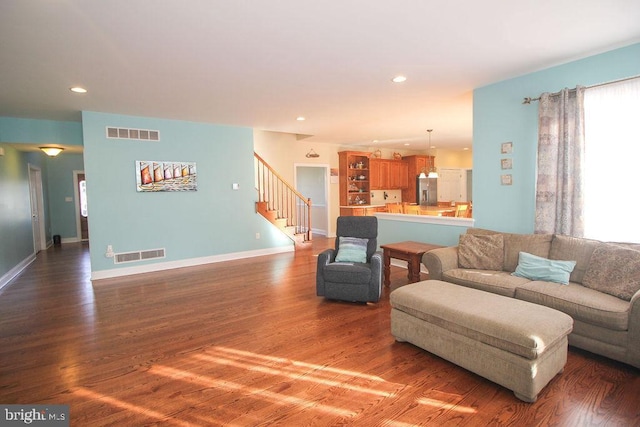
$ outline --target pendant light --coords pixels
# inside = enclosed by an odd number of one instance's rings
[[[432,158],[432,165],[429,169],[428,176],[428,178],[438,178],[438,175],[437,170],[435,166],[435,158],[432,154],[431,137],[431,133],[434,129],[430,129],[426,131],[429,133],[429,154]]]

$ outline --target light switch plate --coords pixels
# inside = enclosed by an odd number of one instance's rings
[[[239,190],[239,184],[237,183],[233,183],[232,185],[232,189],[235,190]]]

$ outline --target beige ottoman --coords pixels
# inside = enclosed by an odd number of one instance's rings
[[[391,332],[398,342],[407,341],[513,391],[516,397],[527,402],[535,402],[540,391],[554,376],[562,371],[566,363],[568,343],[567,336],[572,331],[573,321],[571,317],[559,311],[546,307],[474,289],[435,280],[427,280],[398,288],[390,294],[391,309]]]

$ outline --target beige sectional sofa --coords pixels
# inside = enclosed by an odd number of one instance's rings
[[[574,321],[573,332],[568,336],[570,345],[640,368],[640,245],[611,243],[558,235],[542,234],[514,234],[474,228],[461,235],[459,246],[442,248],[425,253],[422,260],[429,272],[429,279],[440,280],[550,307],[570,315]],[[544,267],[525,271],[521,252],[539,257],[556,269],[557,260],[576,261],[566,284],[546,280]],[[542,271],[543,281],[537,274]]]

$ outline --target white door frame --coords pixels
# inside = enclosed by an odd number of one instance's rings
[[[82,241],[82,235],[80,213],[80,202],[79,185],[78,174],[84,174],[84,170],[74,170],[73,173],[74,197],[75,201],[75,211],[76,233],[76,237],[77,241]]]
[[[324,168],[325,172],[325,183],[324,190],[326,205],[326,217],[322,219],[319,223],[324,222],[324,231],[325,229],[328,237],[330,232],[329,227],[329,220],[331,209],[329,194],[330,172],[330,164],[306,163],[294,163],[294,186],[297,190],[297,183],[298,167],[311,167]],[[316,217],[312,217],[312,221],[316,221]],[[312,208],[313,206],[313,199],[312,201]]]
[[[44,203],[42,183],[42,173],[40,168],[31,164],[28,164],[29,179],[31,212],[34,252],[36,255],[39,251],[47,249],[47,245],[45,227]]]

